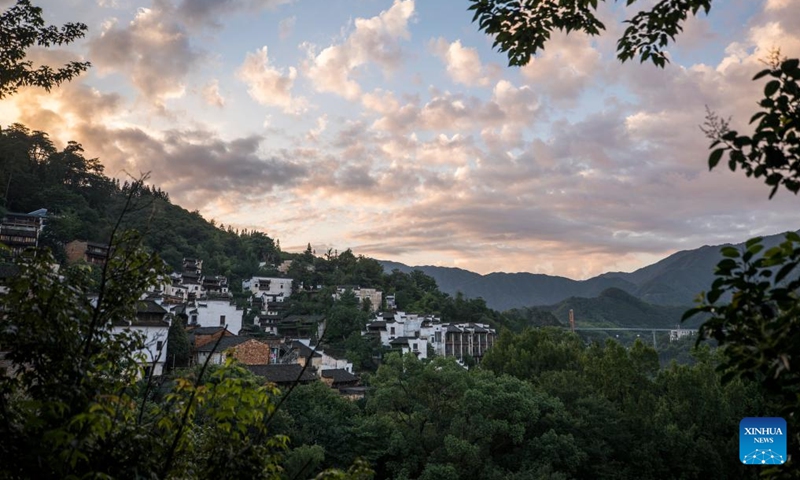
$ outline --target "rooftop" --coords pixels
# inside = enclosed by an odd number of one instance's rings
[[[273,364],[271,365],[247,365],[246,368],[256,375],[266,378],[268,381],[279,384],[290,384],[296,382],[302,383],[314,381],[318,379],[311,369],[304,369],[300,364]]]

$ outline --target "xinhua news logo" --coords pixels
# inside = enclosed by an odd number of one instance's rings
[[[741,420],[739,430],[740,461],[744,464],[753,465],[779,465],[785,463],[787,459],[787,440],[786,422],[783,418],[775,417],[748,417]]]

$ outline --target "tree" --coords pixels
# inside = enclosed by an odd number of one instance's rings
[[[231,360],[222,367],[201,366],[158,387],[154,378],[145,374],[144,335],[131,330],[115,331],[114,325],[124,325],[135,318],[138,300],[147,289],[158,285],[166,272],[159,257],[143,249],[141,233],[119,231],[124,216],[134,209],[143,182],[131,184],[123,213],[112,232],[108,257],[96,282],[87,267],[81,265],[57,271],[52,257],[46,250],[30,251],[16,260],[20,273],[9,282],[7,293],[0,298],[0,340],[9,366],[0,370],[0,478],[280,478],[288,438],[270,433],[269,425],[278,405],[274,400],[279,392]],[[347,473],[332,471],[324,474],[338,478],[368,478],[368,471],[357,463]]]
[[[69,44],[84,36],[87,29],[86,25],[79,23],[67,23],[60,27],[46,25],[42,17],[42,9],[31,5],[30,0],[17,0],[16,4],[0,15],[0,89],[0,98],[16,93],[18,88],[24,86],[38,86],[48,90],[79,75],[90,67],[90,62],[71,61],[55,69],[45,64],[34,68],[32,60],[26,60],[28,50],[35,46],[48,48],[56,45]]]
[[[789,449],[795,456],[800,449],[800,419],[796,413],[800,405],[800,383],[797,347],[800,342],[800,281],[796,270],[800,261],[800,236],[791,231],[782,245],[765,251],[760,238],[751,239],[742,253],[731,247],[722,250],[724,258],[716,267],[716,278],[709,291],[701,294],[698,307],[685,313],[684,321],[701,312],[712,315],[700,328],[698,343],[709,337],[717,340],[727,355],[719,368],[726,373],[727,380],[740,376],[758,379],[785,415],[791,432]],[[727,152],[729,168],[733,171],[740,167],[748,177],[763,178],[773,197],[781,186],[796,195],[800,188],[800,59],[782,59],[775,53],[767,68],[758,73],[753,80],[768,78],[758,112],[751,117],[750,124],[756,124],[754,135],[742,135],[730,129],[726,120],[709,111],[704,131],[712,141],[709,168],[715,168]],[[598,0],[569,0],[554,2],[543,0],[470,0],[480,29],[495,36],[494,46],[507,53],[510,65],[524,65],[544,44],[554,29],[570,31],[579,30],[596,36],[604,27],[594,16]],[[617,46],[619,60],[625,61],[636,56],[663,67],[667,60],[663,49],[680,31],[689,14],[696,15],[701,8],[708,14],[712,0],[659,0],[650,11],[640,12],[632,18]],[[767,473],[800,476],[800,470],[776,469]]]
[[[474,11],[473,21],[477,21],[480,30],[495,37],[493,45],[508,56],[510,66],[526,65],[534,54],[543,49],[553,30],[580,31],[590,35],[597,35],[606,28],[595,15],[599,0],[469,0],[471,5],[467,9]],[[622,62],[639,56],[641,62],[648,61],[663,68],[668,60],[664,48],[683,30],[683,24],[690,15],[696,15],[702,9],[708,14],[713,0],[660,0],[649,10],[640,11],[632,18],[626,21],[629,25],[617,43],[617,55]],[[637,0],[627,0],[628,6]]]
[[[796,195],[800,189],[800,59],[780,59],[779,52],[775,52],[770,62],[770,66],[755,75],[753,81],[765,77],[769,79],[764,88],[764,98],[758,103],[762,110],[754,114],[750,120],[751,124],[757,123],[753,136],[741,135],[736,131],[730,129],[727,121],[712,112],[709,113],[703,130],[712,141],[710,148],[714,149],[709,158],[709,169],[715,168],[727,152],[728,166],[733,171],[740,167],[747,176],[757,178],[764,177],[767,185],[772,187],[770,197],[771,199],[781,186]]]
[[[189,365],[191,348],[189,338],[185,329],[186,327],[184,317],[180,316],[174,316],[170,325],[167,342],[167,350],[165,366],[170,369],[187,367]]]
[[[800,262],[800,235],[790,231],[783,243],[764,252],[760,237],[749,240],[743,253],[731,246],[721,250],[724,257],[716,267],[716,279],[708,292],[702,294],[699,305],[685,314],[685,319],[702,312],[712,315],[700,328],[699,341],[705,338],[714,338],[724,349],[726,357],[719,368],[728,380],[739,376],[757,381],[768,394],[786,420],[790,434],[789,451],[796,456],[800,445],[800,419],[797,414],[800,409],[800,356],[796,353],[800,340],[800,278],[796,270]],[[721,298],[731,298],[721,303]]]

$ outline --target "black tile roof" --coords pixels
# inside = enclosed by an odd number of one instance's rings
[[[273,364],[271,365],[247,365],[246,367],[254,374],[265,378],[269,381],[278,384],[291,384],[297,381],[305,383],[317,380],[316,376],[310,367],[303,371],[303,366],[296,364]]]
[[[347,383],[356,382],[360,379],[351,373],[344,369],[328,369],[320,372],[320,375],[324,378],[329,378],[333,379],[334,386],[340,383]]]
[[[225,330],[225,327],[221,326],[213,326],[209,327],[198,327],[191,329],[190,333],[197,335],[213,335],[221,331]]]
[[[217,341],[211,341],[196,349],[197,352],[223,352],[228,349],[252,339],[251,337],[234,335],[235,336],[226,336],[220,337],[219,343],[217,346]]]
[[[310,347],[298,341],[292,341],[292,348],[298,350],[300,355],[305,358],[310,358],[313,354],[313,357],[321,357],[322,355],[318,352],[315,351]]]
[[[137,302],[137,313],[148,314],[166,314],[167,310],[162,307],[157,303],[152,300],[146,299],[148,300],[141,300]]]
[[[286,316],[281,322],[292,323],[316,323],[321,321],[325,319],[325,315],[293,315]]]

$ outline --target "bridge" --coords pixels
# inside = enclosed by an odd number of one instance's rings
[[[675,328],[662,328],[640,327],[576,327],[574,313],[572,309],[569,312],[569,320],[570,330],[574,332],[579,331],[620,331],[643,332],[652,332],[654,349],[657,347],[657,343],[656,336],[657,332],[670,332],[670,339],[674,334],[678,339],[685,335],[689,335],[694,334],[696,330],[692,329],[684,329],[679,327]],[[680,334],[685,331],[691,333]]]
[[[657,348],[656,332],[670,332],[684,330],[694,332],[694,330],[688,329],[650,328],[644,327],[638,328],[610,327],[606,328],[602,327],[577,327],[572,329],[573,332],[578,331],[622,331],[645,332],[652,332],[654,348]]]

